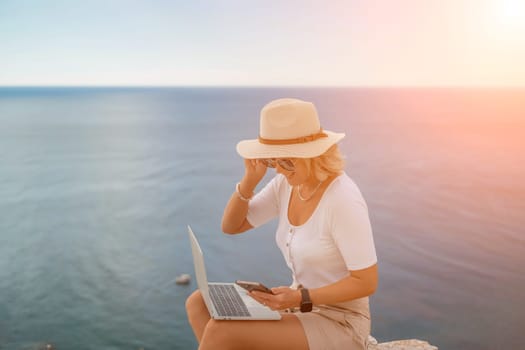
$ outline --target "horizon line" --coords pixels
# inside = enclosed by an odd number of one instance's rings
[[[74,84],[70,85],[46,84],[24,85],[0,85],[0,88],[4,89],[7,88],[329,88],[340,89],[363,88],[377,89],[386,88],[445,88],[477,88],[481,89],[486,88],[525,88],[525,84],[521,85],[458,85],[453,84],[449,85],[440,84],[432,85],[423,84],[419,85],[326,85],[322,84],[316,85],[268,85],[264,84],[258,85],[204,85],[191,84],[185,85],[181,84],[177,85],[152,85],[146,84],[142,85],[138,84],[134,85],[118,85],[120,84],[110,85],[105,84],[99,85],[95,85],[91,84],[81,85]]]

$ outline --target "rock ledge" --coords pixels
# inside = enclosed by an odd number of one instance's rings
[[[380,343],[374,338],[370,335],[368,350],[438,350],[438,347],[432,345],[425,341],[417,340],[418,339],[400,340],[392,341],[388,342]]]

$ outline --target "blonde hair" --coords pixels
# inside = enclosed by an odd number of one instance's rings
[[[343,156],[339,149],[338,145],[334,144],[325,152],[319,156],[312,158],[305,158],[298,160],[303,161],[307,169],[309,175],[313,173],[313,174],[319,181],[323,181],[332,176],[336,176],[342,173],[345,165],[345,161]]]

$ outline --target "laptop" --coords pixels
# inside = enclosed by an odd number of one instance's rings
[[[281,319],[280,313],[262,305],[248,295],[247,291],[234,283],[209,283],[207,279],[203,255],[202,251],[195,235],[189,225],[188,227],[189,236],[191,244],[194,266],[198,287],[204,299],[206,305],[212,318],[218,320],[277,320]]]

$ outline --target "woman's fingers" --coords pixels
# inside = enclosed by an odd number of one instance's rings
[[[296,306],[294,300],[292,293],[294,292],[294,290],[286,287],[281,287],[279,288],[272,288],[272,292],[275,289],[282,289],[282,293],[277,294],[273,295],[272,294],[255,291],[249,293],[253,298],[262,304],[267,306],[274,310],[282,310],[287,308]]]
[[[292,289],[288,287],[280,286],[281,287],[277,287],[271,288],[271,289],[274,294],[280,294],[288,292],[293,291]]]
[[[254,164],[253,161],[255,160],[251,159],[244,159],[245,168],[248,169],[254,168]]]
[[[266,172],[267,168],[266,164],[261,160],[259,159],[244,159],[245,169],[246,176],[250,179],[250,182],[254,182],[256,185],[263,178]]]
[[[268,305],[270,301],[269,300],[265,298],[264,294],[268,294],[267,293],[251,292],[249,293],[248,293],[251,297],[260,303],[264,305]]]

